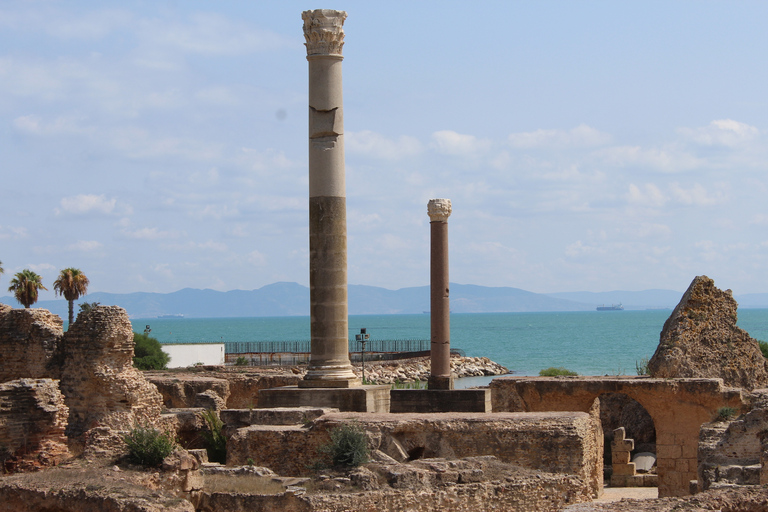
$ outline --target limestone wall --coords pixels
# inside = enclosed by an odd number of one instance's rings
[[[16,309],[0,304],[0,382],[24,378],[60,378],[59,366],[51,364],[63,334],[61,318],[43,309]]]
[[[594,399],[603,393],[623,393],[640,403],[649,413],[655,423],[657,447],[657,466],[660,496],[677,496],[689,494],[689,482],[697,479],[698,461],[697,457],[699,430],[702,424],[711,421],[720,407],[728,406],[740,409],[744,404],[741,390],[724,387],[721,379],[655,379],[644,377],[580,377],[562,378],[540,377],[505,377],[491,381],[493,411],[588,411]]]
[[[147,381],[141,372],[133,367],[133,330],[127,314],[123,308],[99,306],[87,313],[81,313],[64,336],[64,364],[60,386],[70,409],[67,435],[77,436],[96,426],[125,430],[132,427],[134,423],[155,422],[160,416],[162,405],[162,397],[155,386]]]
[[[58,382],[50,379],[20,379],[0,384],[0,460],[5,461],[5,469],[15,470],[54,465],[62,461],[68,454],[65,434],[68,412],[64,399],[58,388]]]
[[[356,422],[368,433],[372,449],[381,451],[398,461],[438,457],[452,459],[490,454],[505,462],[532,469],[578,476],[593,496],[601,492],[603,473],[602,447],[603,437],[597,412],[591,414],[575,412],[557,412],[533,414],[502,413],[498,414],[466,413],[408,414],[337,413],[324,415],[308,428],[299,426],[251,426],[237,430],[228,443],[227,464],[246,464],[250,458],[254,464],[267,467],[283,475],[308,475],[313,464],[322,458],[318,453],[318,448],[329,441],[329,430],[343,423]]]

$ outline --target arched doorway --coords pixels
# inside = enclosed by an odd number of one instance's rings
[[[606,393],[599,396],[600,404],[600,415],[604,436],[604,479],[606,483],[611,481],[612,463],[612,452],[611,446],[615,430],[623,426],[626,433],[626,438],[634,440],[634,448],[631,453],[633,457],[637,454],[646,452],[656,454],[656,429],[653,419],[646,409],[638,402],[624,393]],[[651,473],[655,472],[655,466],[651,469]]]

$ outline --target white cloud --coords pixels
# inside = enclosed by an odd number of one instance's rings
[[[74,119],[61,117],[55,119],[49,122],[42,121],[38,116],[32,115],[18,117],[12,121],[15,129],[21,132],[36,135],[47,135],[76,134],[88,132],[84,128],[80,127]]]
[[[695,206],[709,206],[723,202],[726,198],[726,194],[719,190],[713,194],[707,191],[704,186],[698,183],[694,184],[691,188],[684,188],[677,183],[672,183],[670,186],[671,195],[679,202],[686,205]]]
[[[67,248],[68,250],[82,252],[90,252],[102,248],[103,244],[97,241],[87,241],[81,240],[69,245]]]
[[[23,227],[15,226],[6,226],[0,225],[0,239],[15,239],[24,238],[28,236],[27,228]]]
[[[639,146],[617,146],[596,151],[595,155],[609,165],[622,166],[637,166],[649,168],[669,173],[687,171],[700,166],[705,162],[690,154],[670,148],[666,149],[651,148],[645,149]]]
[[[652,183],[648,183],[641,187],[634,184],[629,184],[629,191],[626,196],[628,202],[634,205],[649,207],[660,207],[664,205],[666,201],[666,197],[664,195],[656,185]]]
[[[513,133],[509,135],[508,139],[512,146],[519,148],[551,148],[590,147],[603,145],[609,143],[611,136],[585,124],[582,124],[570,130],[541,129],[530,132]]]
[[[638,238],[645,238],[652,237],[650,238],[669,237],[672,233],[672,229],[668,225],[655,223],[642,223],[637,229],[635,233]]]
[[[394,140],[377,133],[368,130],[364,130],[359,132],[345,132],[345,148],[351,153],[357,153],[380,159],[392,160],[396,160],[416,155],[422,151],[422,145],[419,140],[413,137],[403,135]]]
[[[254,250],[247,255],[247,262],[255,266],[264,266],[266,263],[266,257],[262,253],[257,250]]]
[[[107,199],[104,195],[78,195],[76,196],[66,197],[61,200],[61,209],[55,209],[56,214],[73,214],[77,215],[81,214],[92,213],[110,214],[114,211],[116,204],[116,198]]]
[[[155,227],[151,228],[143,228],[132,231],[125,231],[126,235],[131,238],[147,240],[154,240],[174,238],[178,237],[177,233],[169,231],[162,231]]]
[[[148,47],[174,49],[207,56],[240,55],[263,51],[271,50],[290,45],[296,45],[295,40],[288,40],[283,36],[247,24],[232,20],[217,14],[208,12],[192,14],[187,21],[183,22],[154,19],[145,19],[141,21],[139,30],[142,40]]]
[[[678,132],[687,138],[699,144],[710,146],[717,146],[736,147],[745,145],[759,137],[760,133],[759,129],[753,126],[730,119],[723,119],[721,120],[715,120],[705,127],[691,128],[679,128]]]
[[[438,152],[449,155],[462,156],[472,156],[487,151],[491,145],[490,141],[476,138],[475,136],[466,134],[460,134],[454,131],[448,130],[433,132],[432,136],[433,146]]]

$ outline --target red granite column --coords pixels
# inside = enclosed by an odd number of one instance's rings
[[[428,214],[430,218],[431,240],[430,279],[431,347],[431,373],[428,384],[429,389],[439,389],[446,390],[453,389],[453,377],[450,370],[450,313],[449,290],[448,237],[448,225],[447,221],[452,211],[450,199],[431,199],[428,204]]]
[[[309,243],[311,338],[311,356],[307,374],[298,386],[333,388],[359,386],[362,382],[355,376],[348,356],[348,317],[346,211],[342,87],[342,47],[344,43],[343,23],[348,15],[343,11],[320,9],[302,12],[309,68]]]

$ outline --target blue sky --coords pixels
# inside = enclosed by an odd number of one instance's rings
[[[437,196],[452,199],[450,272],[452,282],[521,288],[535,292],[685,289],[695,275],[706,274],[737,294],[768,291],[768,65],[767,3],[761,2],[608,2],[343,2],[318,6],[299,2],[11,1],[0,3],[0,160],[3,188],[0,210],[0,257],[7,272],[0,279],[4,291],[12,274],[28,267],[40,273],[49,289],[59,269],[75,265],[91,278],[90,290],[123,293],[138,291],[171,292],[182,288],[253,289],[281,280],[308,284],[307,73],[300,12],[319,7],[347,10],[344,79],[350,283],[397,288],[429,284],[429,231],[426,203]]]

